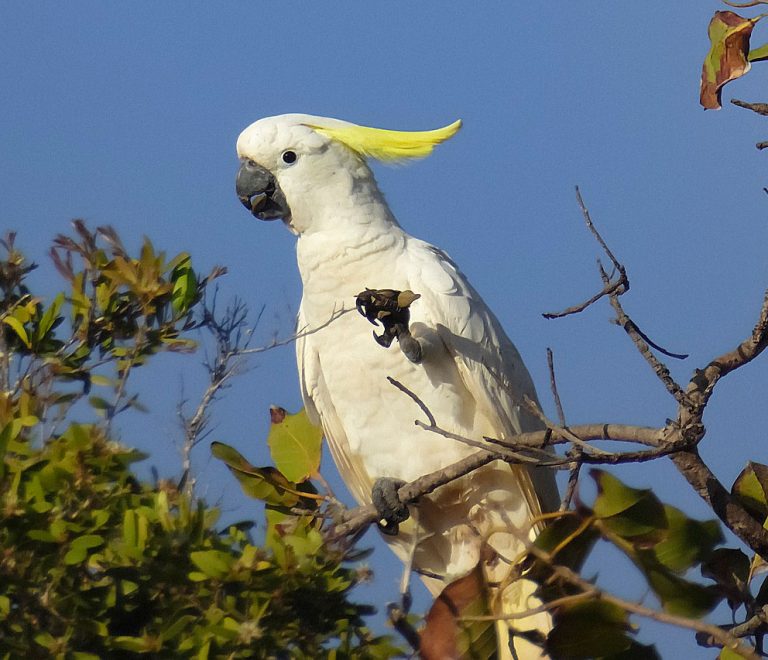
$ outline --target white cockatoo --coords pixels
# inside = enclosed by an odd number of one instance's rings
[[[524,396],[536,401],[535,389],[520,355],[489,308],[445,252],[405,232],[390,211],[368,165],[368,160],[397,161],[424,157],[459,130],[460,121],[435,131],[407,132],[369,128],[335,119],[299,114],[287,114],[258,120],[243,131],[236,142],[241,164],[237,179],[237,195],[254,216],[262,220],[281,219],[297,237],[297,258],[304,290],[298,317],[297,363],[306,411],[321,426],[341,476],[358,503],[371,503],[374,486],[404,483],[450,465],[477,451],[475,447],[421,429],[413,424],[419,413],[412,400],[388,381],[390,376],[422,400],[444,430],[470,439],[501,438],[543,427],[523,406]],[[396,554],[422,575],[433,594],[476,567],[486,546],[496,550],[485,572],[490,583],[507,585],[496,599],[498,612],[526,611],[536,606],[531,582],[508,578],[525,547],[520,536],[531,538],[540,530],[539,515],[558,506],[557,488],[550,469],[514,466],[498,460],[440,488],[411,507],[412,518],[400,524],[398,534],[385,537]],[[409,306],[410,322],[386,326],[389,336],[374,342],[370,324],[354,312],[357,294],[365,288],[415,292],[421,296]],[[546,613],[503,622],[499,631],[537,629],[545,632],[551,625]],[[541,657],[541,650],[513,635],[500,656]],[[386,348],[395,336],[399,344]]]

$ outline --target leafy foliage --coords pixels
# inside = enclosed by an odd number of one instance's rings
[[[12,235],[2,243],[7,255],[0,261],[0,517],[0,647],[7,657],[33,656],[85,658],[154,657],[389,657],[397,651],[386,639],[372,636],[362,621],[371,609],[350,602],[350,590],[366,573],[345,564],[351,555],[338,548],[326,548],[313,524],[281,522],[280,534],[271,534],[265,546],[255,546],[249,534],[250,524],[232,525],[222,533],[216,530],[218,511],[184,493],[173,482],[141,483],[131,465],[145,456],[116,442],[111,432],[114,415],[139,404],[138,396],[127,391],[129,375],[160,351],[192,351],[196,344],[186,335],[206,322],[195,319],[207,284],[222,271],[200,278],[184,252],[169,260],[146,239],[137,258],[131,257],[114,231],[105,227],[91,233],[82,222],[75,222],[75,236],[57,236],[51,255],[69,287],[47,304],[28,290],[25,278],[32,268],[15,247]]]
[[[719,547],[723,540],[719,523],[714,520],[700,521],[689,518],[677,508],[661,503],[651,491],[631,488],[606,471],[592,469],[591,475],[599,491],[591,507],[580,501],[574,510],[563,512],[537,537],[528,576],[539,583],[539,595],[543,601],[553,603],[554,627],[548,637],[546,647],[552,657],[584,658],[593,657],[658,657],[654,648],[641,645],[633,638],[636,630],[630,619],[630,612],[618,601],[584,578],[572,579],[598,542],[607,543],[622,552],[642,575],[664,612],[694,620],[702,617],[725,599],[736,617],[742,607],[747,618],[759,613],[768,601],[768,578],[762,582],[754,595],[750,584],[761,570],[762,560],[751,561],[740,549]],[[761,522],[768,518],[768,505],[764,488],[768,467],[751,462],[734,483],[734,494],[750,504]],[[691,579],[691,571],[697,567],[708,583]],[[705,635],[698,635],[701,643],[712,645]]]

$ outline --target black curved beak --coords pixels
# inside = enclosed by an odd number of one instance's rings
[[[290,209],[284,196],[275,178],[268,170],[251,160],[244,160],[239,169],[236,179],[236,192],[242,204],[257,218],[261,220],[273,220],[290,216]]]

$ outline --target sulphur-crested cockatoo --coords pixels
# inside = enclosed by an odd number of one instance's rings
[[[303,397],[308,415],[322,425],[331,453],[348,488],[359,503],[371,503],[374,485],[409,481],[452,464],[478,450],[472,446],[423,430],[413,424],[419,413],[412,400],[388,381],[391,376],[420,398],[444,430],[472,439],[499,438],[540,428],[542,424],[523,408],[524,396],[536,401],[535,389],[521,357],[484,301],[443,251],[404,232],[390,210],[370,170],[367,160],[398,161],[423,157],[459,130],[460,121],[435,131],[407,132],[369,128],[334,119],[300,114],[289,114],[261,119],[244,130],[236,143],[241,163],[236,186],[241,201],[259,220],[281,219],[297,237],[297,257],[304,290],[298,320],[297,360]],[[414,516],[386,539],[395,552],[422,574],[433,593],[475,568],[487,543],[497,552],[486,572],[490,581],[507,585],[495,603],[506,612],[527,610],[536,605],[526,580],[510,581],[511,566],[525,548],[520,536],[532,537],[541,527],[535,522],[543,511],[557,507],[557,490],[550,470],[534,470],[497,461],[442,487],[410,508]],[[391,330],[400,341],[385,349],[371,335],[371,325],[354,311],[357,293],[366,288],[413,292],[421,296],[410,305],[410,327]],[[503,622],[518,630],[548,628],[549,618],[544,614]],[[514,635],[511,642],[519,657],[540,657],[540,651]]]

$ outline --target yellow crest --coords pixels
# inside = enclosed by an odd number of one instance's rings
[[[461,119],[443,128],[426,131],[397,131],[354,125],[325,126],[309,125],[317,132],[340,142],[361,155],[385,162],[389,162],[422,158],[430,155],[434,147],[455,135],[462,125]]]

